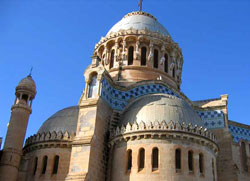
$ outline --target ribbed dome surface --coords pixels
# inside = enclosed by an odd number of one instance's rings
[[[159,33],[165,36],[169,36],[169,34],[167,30],[151,15],[147,13],[143,12],[134,12],[127,14],[123,19],[113,26],[107,34],[108,35],[112,33],[118,32],[121,30],[127,30],[131,29],[140,30],[150,30],[148,31]]]
[[[203,122],[198,115],[189,104],[188,104],[183,100],[179,98],[172,96],[158,94],[156,95],[149,95],[141,97],[140,99],[135,102],[124,112],[122,116],[122,120],[119,125],[127,125],[129,121],[132,125],[135,122],[139,123],[138,124],[142,121],[146,123],[149,122],[155,123],[153,121],[157,121],[161,122],[165,120],[166,122],[167,123],[171,121],[182,124],[184,121],[186,124],[190,124],[200,126],[204,126]]]
[[[69,133],[76,132],[77,121],[78,119],[79,107],[77,106],[72,106],[74,107],[69,107],[59,111],[53,115],[47,120],[46,120],[40,128],[38,132],[39,133],[47,132],[51,132],[56,131],[56,132],[61,131],[63,132],[68,131]]]
[[[24,90],[33,91],[31,92],[36,93],[36,85],[34,81],[30,75],[26,77],[20,81],[16,89],[19,90]]]

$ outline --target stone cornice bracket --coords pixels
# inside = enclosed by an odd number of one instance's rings
[[[108,51],[106,43],[105,45],[104,48],[105,46],[104,51],[104,56],[103,61],[104,59],[104,63],[106,66],[109,62],[108,61]]]
[[[32,146],[35,146],[37,144],[43,144],[48,145],[45,143],[52,142],[60,142],[64,143],[62,144],[63,146],[65,142],[72,142],[73,138],[75,137],[75,133],[73,131],[70,135],[70,133],[66,131],[65,132],[59,131],[58,132],[54,131],[52,132],[46,132],[36,134],[26,139],[25,143],[24,150],[30,150],[28,149]]]
[[[116,63],[118,61],[118,57],[119,43],[117,39],[116,38],[115,45],[115,53],[114,58]]]
[[[115,138],[117,136],[128,134],[136,132],[147,131],[155,131],[153,130],[162,131],[174,131],[185,132],[189,134],[199,135],[200,136],[205,137],[210,140],[214,142],[216,142],[217,141],[215,135],[211,132],[207,131],[207,129],[202,127],[198,127],[197,125],[187,124],[184,121],[182,124],[171,121],[167,123],[166,122],[166,121],[159,122],[157,121],[144,123],[142,120],[139,125],[136,122],[132,125],[129,123],[125,126],[118,127],[114,130],[111,132],[111,138]]]
[[[162,56],[160,60],[160,65],[163,65],[165,61],[165,53],[166,49],[164,43],[161,48]]]
[[[223,103],[225,103],[226,107],[228,103],[228,95],[226,94],[224,95],[222,95],[220,96]]]
[[[125,38],[123,41],[122,57],[122,60],[125,60],[126,58],[126,54],[125,50],[127,45],[126,42]]]
[[[115,143],[126,141],[124,142],[131,141],[141,139],[145,139],[149,138],[154,139],[177,139],[190,140],[193,142],[197,142],[197,143],[208,147],[213,150],[216,154],[218,153],[218,149],[217,140],[215,136],[212,132],[207,131],[207,129],[202,127],[198,127],[197,125],[188,124],[188,125],[183,122],[182,124],[172,122],[171,120],[168,124],[164,121],[163,120],[160,124],[157,120],[153,123],[149,122],[145,124],[142,120],[139,125],[135,122],[132,126],[129,122],[126,126],[117,127],[115,130],[111,131],[111,139],[110,143],[116,144]]]
[[[138,61],[140,54],[139,49],[140,43],[139,39],[137,39],[136,44],[136,58]]]
[[[170,70],[172,71],[175,66],[177,57],[177,50],[175,49],[171,51],[170,55],[171,59]]]
[[[150,50],[148,57],[148,61],[151,62],[152,62],[154,54],[153,51],[153,42],[151,39],[150,44],[149,46]]]

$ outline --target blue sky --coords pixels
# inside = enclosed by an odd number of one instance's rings
[[[37,85],[37,95],[33,105],[33,110],[27,130],[26,137],[36,133],[43,122],[54,113],[63,108],[77,104],[84,87],[83,71],[91,62],[91,57],[95,44],[107,33],[109,29],[127,13],[137,10],[138,0],[28,0],[0,0],[0,83],[1,87],[0,120],[0,137],[5,137],[10,115],[10,108],[14,101],[15,87],[22,78],[28,75],[31,66],[33,66],[33,76]],[[152,14],[167,28],[175,42],[178,42],[183,51],[184,61],[182,83],[181,90],[192,100],[196,100],[216,98],[223,94],[229,94],[229,119],[250,125],[248,113],[250,112],[250,19],[250,1],[242,0],[144,0],[143,10]]]

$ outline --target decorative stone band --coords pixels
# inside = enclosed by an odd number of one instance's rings
[[[222,110],[214,110],[210,111],[197,111],[197,112],[201,118],[204,122],[205,127],[209,129],[214,129],[223,128],[225,127],[224,114]]]
[[[169,88],[161,84],[156,83],[154,84],[152,83],[148,84],[140,85],[131,89],[122,91],[114,88],[110,85],[106,78],[103,78],[102,83],[101,96],[113,109],[121,111],[122,110],[128,105],[129,100],[145,95],[150,94],[161,93],[176,97],[177,98],[182,98],[177,93],[173,91]]]
[[[110,34],[105,37],[102,37],[100,41],[95,45],[95,50],[96,50],[103,44],[107,42],[112,39],[114,39],[118,37],[123,37],[133,35],[140,36],[144,36],[148,37],[155,40],[154,41],[158,40],[157,39],[161,42],[163,42],[169,45],[174,48],[180,52],[181,52],[181,50],[178,45],[178,44],[173,41],[170,36],[165,36],[157,32],[152,32],[146,29],[144,30],[136,30],[132,28],[128,30],[120,30],[119,32],[115,32]]]
[[[231,133],[233,137],[234,142],[238,142],[237,143],[241,140],[243,140],[250,141],[250,129],[242,128],[244,127],[237,126],[230,124],[229,125],[229,130]]]
[[[172,122],[171,120],[168,124],[164,121],[163,120],[160,124],[157,120],[153,124],[150,122],[145,124],[142,120],[139,124],[135,123],[132,125],[129,123],[125,126],[118,127],[114,130],[111,133],[111,142],[121,141],[121,140],[125,139],[125,141],[136,139],[140,139],[149,137],[152,138],[156,137],[161,138],[165,137],[166,138],[173,138],[188,139],[197,141],[199,143],[211,145],[212,144],[216,145],[214,148],[214,151],[218,152],[218,150],[216,143],[216,138],[214,134],[208,131],[202,127],[198,127],[197,125],[188,124],[188,125],[184,123],[181,124]]]
[[[85,180],[87,176],[87,174],[86,173],[80,174],[82,173],[77,173],[76,175],[72,174],[73,175],[68,175],[65,180],[67,181],[70,180],[74,180],[72,181],[80,180],[78,181],[82,180]]]
[[[142,15],[147,16],[151,18],[152,18],[157,21],[157,19],[152,15],[146,12],[140,11],[136,11],[134,12],[128,13],[128,14],[124,16],[124,18],[135,15]]]
[[[24,152],[28,152],[31,150],[49,147],[54,147],[52,146],[59,147],[67,147],[70,145],[67,143],[72,142],[72,141],[75,135],[75,133],[69,134],[67,131],[63,133],[62,131],[57,132],[53,131],[54,132],[41,133],[41,134],[39,133],[30,137],[26,139],[25,143]],[[61,145],[57,143],[61,141]],[[37,145],[38,144],[40,145]]]

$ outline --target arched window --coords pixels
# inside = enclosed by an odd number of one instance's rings
[[[59,162],[59,157],[57,154],[54,158],[53,172],[53,174],[57,174],[58,170]]]
[[[43,161],[42,174],[45,174],[46,173],[47,163],[48,157],[46,156],[44,156]]]
[[[200,174],[203,174],[204,172],[204,161],[203,154],[200,153],[199,156],[199,170]]]
[[[144,66],[146,65],[146,58],[147,48],[146,47],[142,47],[141,50],[141,65]]]
[[[142,147],[139,151],[139,160],[138,158],[139,162],[139,170],[142,170],[145,166],[145,151]]]
[[[241,147],[242,159],[242,163],[243,169],[246,173],[248,171],[247,160],[246,147],[245,142],[241,142]]]
[[[152,152],[152,168],[153,170],[157,170],[159,166],[159,152],[158,148],[154,148]]]
[[[176,149],[175,154],[175,160],[176,166],[176,170],[180,170],[181,168],[181,150],[180,149]]]
[[[132,46],[129,47],[128,58],[128,65],[132,65],[133,64],[134,54],[134,47]]]
[[[113,50],[111,51],[110,64],[110,69],[113,68],[114,64],[114,58],[115,50]]]
[[[34,161],[33,175],[35,175],[37,170],[38,161],[38,157],[36,157]]]
[[[174,66],[172,73],[173,78],[175,78],[175,68]]]
[[[213,157],[212,160],[212,171],[213,177],[213,181],[215,181],[215,165]]]
[[[132,167],[132,150],[128,150],[127,153],[127,171],[130,171]]]
[[[93,98],[97,96],[98,94],[98,86],[97,79],[97,75],[93,75],[95,76],[92,76],[92,79],[89,85],[88,94],[88,98]]]
[[[154,68],[158,68],[158,50],[155,49],[154,52]]]
[[[192,173],[193,169],[193,153],[194,152],[190,151],[188,153],[188,163],[189,171],[191,171]]]
[[[167,74],[168,72],[168,55],[166,54],[164,55],[165,59],[164,66],[164,70]]]

